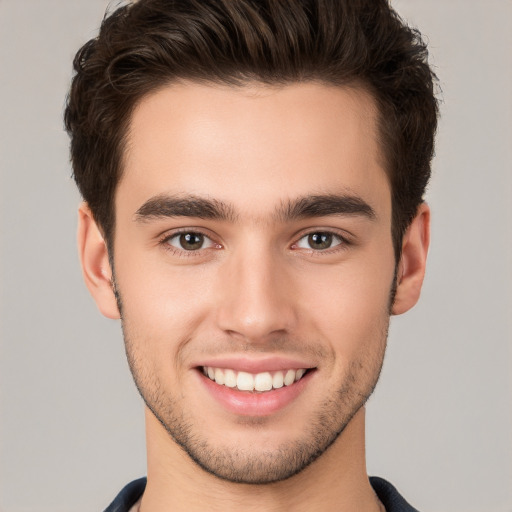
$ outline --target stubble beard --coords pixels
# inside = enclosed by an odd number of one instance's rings
[[[353,361],[343,380],[334,392],[315,408],[310,417],[309,426],[300,438],[284,442],[270,450],[264,451],[256,451],[247,446],[217,446],[209,440],[206,433],[201,431],[191,417],[187,417],[186,411],[178,398],[165,391],[154,373],[144,367],[144,356],[138,353],[137,344],[130,336],[125,321],[122,320],[127,358],[136,386],[146,405],[175,442],[180,446],[197,465],[207,472],[219,478],[233,483],[256,484],[268,484],[288,479],[306,468],[323,454],[336,441],[350,421],[371,396],[379,377],[383,361],[386,343],[388,322],[383,329],[379,346],[371,356],[366,355],[364,360]],[[264,430],[266,418],[250,418],[245,421],[256,437],[260,429]]]
[[[388,337],[389,321],[397,287],[398,264],[396,264],[388,298],[388,317],[381,327],[380,340],[374,340],[376,348],[358,360],[352,362],[345,377],[334,392],[320,404],[314,413],[309,427],[301,438],[283,443],[272,450],[253,453],[245,447],[232,447],[228,450],[214,446],[207,439],[195,426],[191,418],[187,418],[175,397],[164,391],[155,373],[144,368],[144,357],[136,350],[137,343],[131,338],[124,315],[123,303],[113,272],[112,286],[120,314],[126,354],[135,385],[147,407],[171,437],[199,467],[218,478],[233,483],[260,485],[283,481],[301,472],[321,456],[338,439],[357,412],[362,408],[373,393],[381,373]],[[253,419],[253,428],[259,422],[261,427],[265,420]]]

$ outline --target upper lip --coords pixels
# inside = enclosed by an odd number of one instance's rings
[[[250,357],[227,357],[207,359],[200,361],[192,367],[209,367],[227,369],[232,369],[236,371],[241,371],[254,374],[265,372],[286,370],[291,369],[307,369],[316,368],[316,365],[301,359],[286,357],[279,357],[251,358]]]

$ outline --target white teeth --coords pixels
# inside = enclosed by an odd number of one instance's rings
[[[225,370],[224,371],[224,384],[228,387],[232,388],[236,387],[237,383],[237,378],[236,374],[233,370],[229,369]]]
[[[211,367],[202,367],[202,372],[212,380],[220,385],[224,385],[231,388],[237,388],[242,391],[252,391],[263,392],[281,388],[285,385],[288,386],[301,379],[306,373],[307,369],[290,369],[286,371],[264,372],[253,374],[246,372],[237,372],[232,369],[226,369]]]
[[[254,381],[254,389],[257,391],[267,391],[272,389],[273,381],[271,374],[267,372],[263,373],[260,373],[255,376]]]
[[[254,390],[254,378],[251,374],[244,372],[239,372],[237,378],[237,387],[239,390],[246,391],[250,391]]]
[[[279,371],[274,374],[274,376],[272,380],[272,387],[276,389],[283,387],[284,383],[284,377],[283,372]]]
[[[225,378],[224,373],[221,369],[217,368],[214,373],[215,378],[215,382],[220,385],[223,385],[225,382]]]
[[[295,382],[296,373],[295,371],[290,369],[291,370],[288,370],[284,378],[284,383],[287,387],[288,386]]]

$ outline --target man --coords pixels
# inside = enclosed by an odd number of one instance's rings
[[[200,1],[140,0],[111,13],[104,21],[99,35],[78,52],[66,114],[75,178],[85,201],[79,209],[79,248],[85,281],[103,315],[121,319],[129,365],[146,407],[148,476],[125,487],[107,511],[286,510],[303,511],[414,511],[389,482],[366,476],[364,441],[365,403],[376,385],[384,356],[390,314],[401,314],[417,303],[423,278],[429,239],[429,209],[422,199],[429,176],[437,114],[432,73],[426,62],[426,50],[418,34],[406,27],[384,0],[218,0]]]

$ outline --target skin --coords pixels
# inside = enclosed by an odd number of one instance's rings
[[[168,86],[142,99],[132,115],[123,175],[116,191],[116,224],[112,275],[105,243],[86,204],[79,209],[79,244],[84,278],[101,312],[112,319],[121,317],[114,291],[122,303],[122,323],[130,366],[146,405],[148,484],[141,503],[142,512],[213,510],[383,510],[366,476],[364,445],[364,404],[377,382],[385,350],[389,315],[406,312],[417,302],[424,274],[429,235],[429,209],[423,203],[404,237],[401,259],[397,270],[391,237],[391,194],[376,137],[376,110],[372,98],[361,89],[333,87],[315,83],[270,87],[252,83],[240,88],[184,83]],[[256,361],[293,356],[314,369],[298,396],[274,413],[244,415],[226,409],[208,392],[198,368],[202,361],[228,357]],[[369,207],[372,214],[360,210],[329,213],[320,207],[312,215],[286,216],[299,198],[310,198],[313,205],[331,196],[353,199]],[[193,198],[223,204],[222,215],[206,218],[196,215],[163,215],[162,203]],[[203,247],[189,251],[182,247],[177,231],[205,236]],[[330,248],[311,247],[312,233],[332,235]],[[397,280],[395,301],[389,305],[395,276]]]

